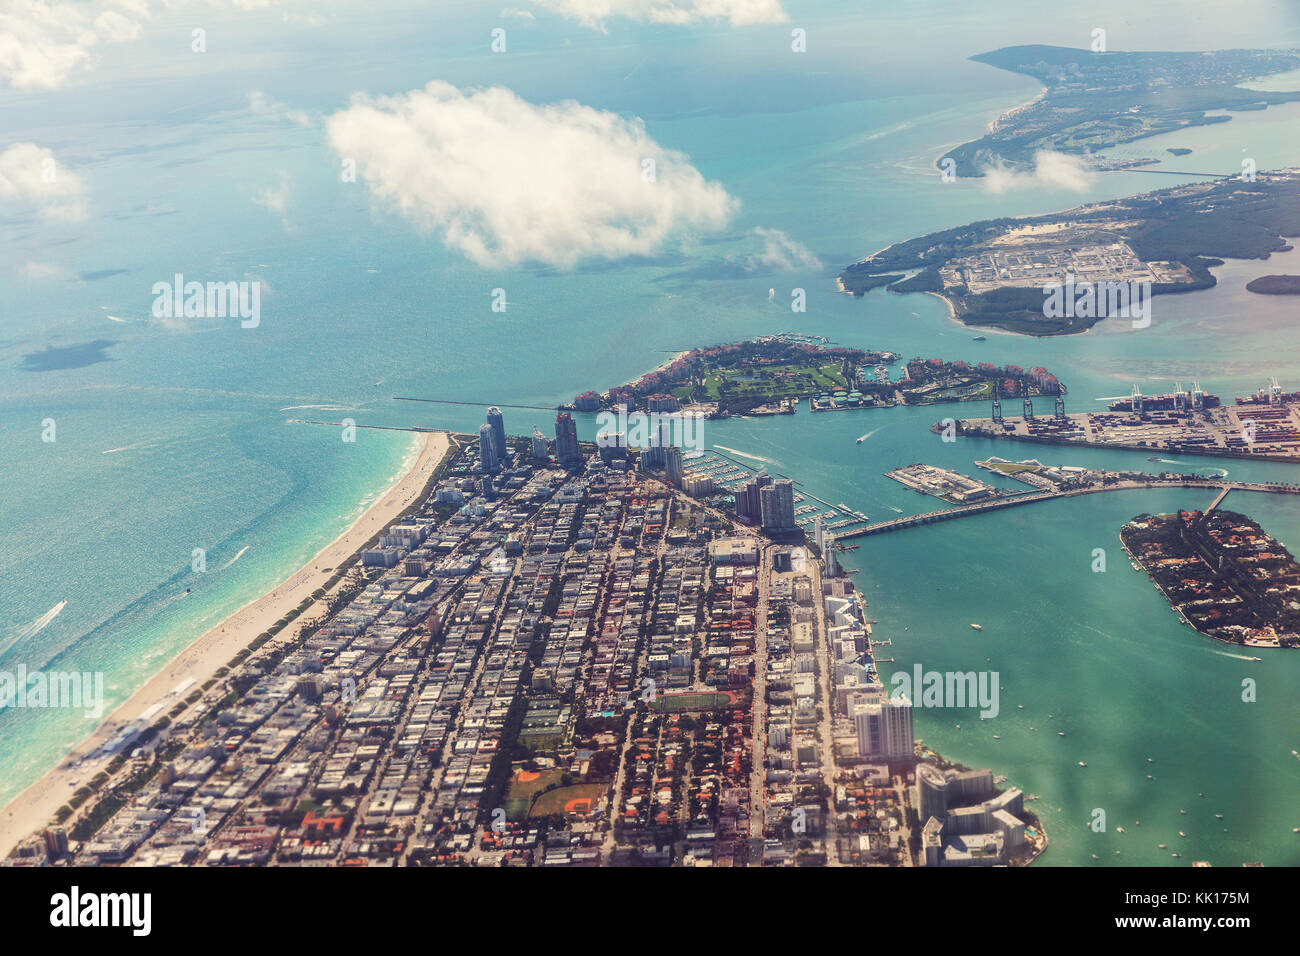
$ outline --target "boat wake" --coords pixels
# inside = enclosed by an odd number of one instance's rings
[[[67,605],[67,600],[60,602],[27,624],[20,628],[8,639],[0,644],[0,656],[6,652],[15,645],[36,635],[53,621]]]
[[[746,453],[730,447],[718,445],[714,444],[714,448],[737,455],[744,458],[769,464],[775,464],[774,460],[759,456]]]
[[[218,570],[224,570],[232,566],[236,562],[249,550],[251,546],[245,546]]]
[[[149,447],[156,443],[154,439],[148,439],[130,445],[104,450],[100,454],[107,455],[132,450],[136,450]]]
[[[1246,661],[1255,661],[1257,658],[1251,656],[1216,650],[1212,652],[1217,655]]]
[[[307,404],[303,405],[298,405],[288,406],[280,409],[280,411],[295,410],[345,411],[355,411],[357,407],[348,405]]]

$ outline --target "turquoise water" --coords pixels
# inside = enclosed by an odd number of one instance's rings
[[[1300,388],[1294,302],[1244,293],[1244,282],[1265,272],[1300,272],[1298,254],[1223,266],[1213,291],[1156,299],[1151,329],[1100,326],[1089,335],[1043,341],[992,333],[977,344],[933,296],[836,295],[835,271],[887,243],[981,217],[1037,213],[1173,184],[1173,176],[1107,174],[1082,193],[1032,188],[992,196],[975,183],[942,184],[930,165],[945,147],[980,134],[989,119],[1038,92],[1034,82],[965,61],[966,56],[1019,41],[1084,45],[1093,25],[1108,24],[1113,49],[1300,45],[1300,18],[1284,4],[1205,4],[1189,19],[1179,3],[1093,4],[1077,21],[1026,2],[1002,0],[959,15],[946,2],[908,3],[884,17],[848,3],[786,5],[811,42],[803,59],[788,52],[788,28],[646,28],[614,23],[605,35],[547,18],[511,31],[511,55],[490,57],[483,39],[493,19],[469,3],[432,13],[338,11],[302,49],[256,13],[219,22],[251,55],[210,61],[205,72],[160,57],[148,69],[166,83],[121,81],[57,94],[0,94],[5,129],[54,148],[86,178],[91,216],[76,228],[11,217],[0,222],[13,255],[0,280],[0,432],[6,452],[0,564],[0,642],[66,600],[49,626],[0,656],[0,664],[107,670],[112,705],[201,632],[281,579],[337,535],[399,470],[411,444],[404,435],[363,430],[349,446],[332,430],[284,424],[293,416],[473,429],[478,410],[391,402],[392,394],[546,405],[632,378],[680,349],[790,329],[911,355],[1047,366],[1068,385],[1072,410],[1141,385],[1150,392],[1193,377],[1225,398],[1257,387],[1268,374]],[[953,760],[992,767],[1040,799],[1053,864],[1215,862],[1298,863],[1297,654],[1244,663],[1184,628],[1118,549],[1118,526],[1138,512],[1208,504],[1195,492],[1132,492],[1030,507],[872,539],[848,558],[901,667],[998,669],[1005,684],[1000,718],[918,712],[916,733]],[[246,111],[252,89],[312,113],[340,109],[354,91],[399,92],[438,78],[463,86],[502,84],[539,103],[565,98],[643,118],[656,141],[682,152],[742,203],[724,235],[689,237],[650,260],[578,267],[480,269],[372,205],[360,184],[342,185],[320,130],[275,123]],[[1142,455],[936,439],[925,427],[952,409],[899,409],[710,424],[705,441],[764,457],[819,496],[884,518],[931,505],[882,473],[918,459],[961,469],[990,454],[1078,464],[1145,467]],[[1294,106],[1144,143],[1193,147],[1172,169],[1234,171],[1246,155],[1261,167],[1300,163]],[[245,277],[264,281],[261,327],[216,321],[178,328],[149,321],[150,286],[180,271],[195,279]],[[75,715],[32,711],[0,713],[0,802],[22,789],[90,729]],[[813,252],[823,268],[746,272],[755,228],[778,228]],[[1228,500],[1291,545],[1300,545],[1300,502],[1243,496]],[[104,339],[108,361],[56,371],[24,371],[24,355]],[[510,431],[551,430],[548,413],[506,409]],[[290,184],[283,220],[250,197],[282,182]],[[1283,465],[1225,463],[1234,477],[1291,476]],[[1110,833],[1083,829],[1094,807],[1108,809]],[[1259,702],[1239,703],[1241,677],[1258,678]],[[790,313],[789,289],[807,289],[808,312]],[[208,573],[189,573],[192,548],[208,550]],[[510,311],[491,313],[490,290],[507,288]],[[1090,572],[1096,547],[1108,551],[1107,573]],[[44,418],[57,421],[58,441],[39,441]],[[29,262],[51,267],[59,278],[32,279]],[[105,47],[105,72],[129,51]]]

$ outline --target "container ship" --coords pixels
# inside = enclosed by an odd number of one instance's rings
[[[1208,393],[1201,393],[1202,405],[1195,406],[1192,392],[1175,393],[1141,397],[1141,406],[1143,411],[1165,411],[1198,407],[1207,409],[1218,407],[1222,401],[1219,396]],[[1113,412],[1133,412],[1133,398],[1125,398],[1108,403],[1108,409]]]

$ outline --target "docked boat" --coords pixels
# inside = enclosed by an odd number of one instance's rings
[[[1158,848],[1162,849],[1166,849],[1167,848],[1167,844],[1162,843],[1158,845]]]

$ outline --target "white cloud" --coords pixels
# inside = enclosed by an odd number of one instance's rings
[[[0,79],[21,90],[54,89],[63,85],[74,73],[91,65],[95,50],[105,44],[120,43],[138,39],[155,11],[173,12],[191,7],[201,10],[232,9],[247,11],[271,8],[294,0],[0,0]],[[285,12],[284,19],[299,18],[297,14]]]
[[[289,197],[291,193],[291,185],[288,175],[281,173],[278,186],[268,187],[254,194],[252,201],[256,204],[265,208],[279,216],[285,228],[290,229],[286,214]]]
[[[639,22],[685,24],[708,20],[725,20],[736,26],[787,22],[788,18],[779,0],[531,0],[534,4],[593,28],[602,28],[605,20],[617,17]]]
[[[1000,194],[1012,189],[1030,186],[1040,186],[1078,192],[1086,191],[1096,179],[1096,174],[1083,158],[1053,151],[1042,150],[1035,153],[1033,170],[1016,170],[1002,164],[985,168],[983,186],[990,192]]]
[[[261,90],[254,90],[249,95],[249,109],[256,114],[268,116],[274,119],[291,123],[299,126],[308,127],[312,125],[312,120],[306,112],[299,110],[294,110],[285,103],[269,98]]]
[[[500,87],[463,93],[449,84],[435,80],[425,88],[392,97],[355,96],[349,107],[327,118],[326,127],[332,148],[345,160],[351,159],[375,198],[394,207],[418,228],[438,233],[444,242],[483,266],[535,261],[568,268],[585,259],[615,259],[656,253],[669,240],[694,231],[721,230],[739,205],[718,183],[707,181],[682,153],[662,147],[649,137],[642,122],[568,101],[539,107]]]
[[[18,273],[24,278],[35,281],[70,280],[74,277],[67,269],[50,263],[27,261],[18,267]]]
[[[128,41],[140,36],[143,20],[150,18],[147,4],[141,0],[92,0],[83,4],[66,0],[6,0],[0,7],[0,76],[17,89],[51,89],[60,86],[70,74],[88,64],[93,50],[98,44]]]
[[[763,241],[763,251],[744,257],[745,267],[751,271],[789,271],[799,268],[816,269],[821,268],[821,262],[805,247],[780,230],[758,227],[753,230],[752,234]]]
[[[43,218],[56,221],[79,221],[85,218],[86,212],[83,182],[77,174],[59,165],[52,151],[30,142],[15,143],[0,154],[0,208],[21,212],[34,211]]]

